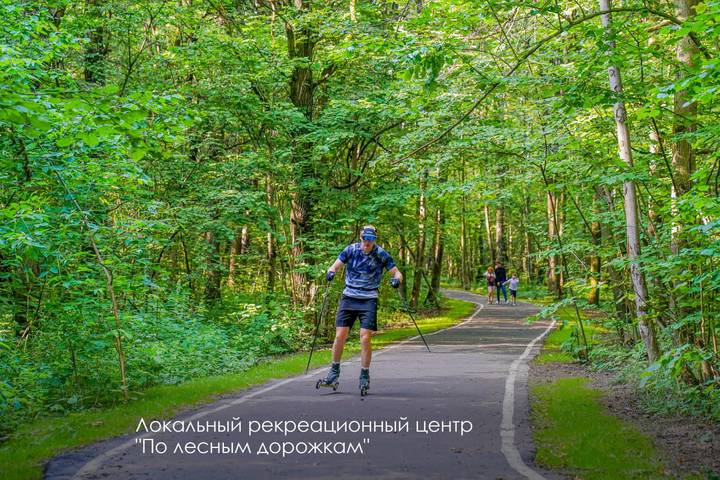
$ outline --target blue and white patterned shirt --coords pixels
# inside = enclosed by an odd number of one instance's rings
[[[368,254],[362,251],[362,243],[354,243],[346,247],[337,258],[346,265],[345,272],[345,287],[343,294],[349,297],[364,299],[371,298],[378,298],[378,289],[380,285],[383,269],[390,270],[396,266],[390,254],[376,244]]]

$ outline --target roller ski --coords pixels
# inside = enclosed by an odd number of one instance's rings
[[[330,370],[325,378],[317,381],[316,385],[316,389],[319,389],[321,387],[332,388],[335,392],[339,385],[340,367],[339,363],[332,365]]]
[[[370,384],[369,369],[361,368],[359,380],[359,388],[361,397],[365,397],[368,393]]]

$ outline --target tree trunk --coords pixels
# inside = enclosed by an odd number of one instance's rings
[[[687,245],[687,241],[681,237],[684,226],[680,214],[678,204],[679,198],[689,192],[692,186],[691,177],[695,169],[695,161],[691,143],[682,136],[694,132],[696,128],[695,119],[697,115],[697,105],[686,90],[678,90],[674,97],[673,135],[675,139],[672,146],[673,185],[671,192],[673,219],[671,241],[671,250],[674,255],[678,255]],[[677,58],[680,63],[677,76],[677,84],[682,84],[688,70],[694,67],[698,48],[689,35],[685,35],[677,44],[676,51]],[[677,18],[684,22],[694,16],[697,0],[675,0]],[[692,326],[685,325],[677,331],[679,344],[698,342]],[[683,319],[691,312],[680,295],[671,297],[675,304],[675,313],[678,319]],[[686,383],[697,383],[695,376],[686,363],[683,368],[682,376]],[[686,267],[692,270],[693,264]],[[676,287],[675,291],[682,291]]]
[[[528,281],[532,282],[533,275],[533,271],[531,257],[531,248],[530,219],[530,198],[528,194],[523,205],[523,239],[524,243],[523,264],[523,269]]]
[[[659,348],[656,338],[654,321],[647,316],[646,304],[648,299],[648,295],[644,273],[639,262],[641,252],[639,230],[640,226],[635,182],[627,179],[624,183],[624,207],[626,222],[627,253],[630,264],[630,275],[635,297],[635,310],[640,334],[646,348],[649,362],[653,364],[659,357]],[[629,131],[626,121],[627,117],[624,101],[620,100],[623,92],[620,70],[615,66],[608,66],[610,88],[618,98],[613,107],[620,159],[631,169],[633,165]],[[603,25],[609,38],[612,38],[611,14],[601,15]],[[611,0],[599,0],[600,9],[606,11],[611,9]],[[615,46],[613,40],[608,40],[610,51],[614,50]]]
[[[268,262],[267,281],[267,291],[270,293],[274,292],[276,272],[276,255],[274,242],[275,222],[273,207],[273,189],[270,174],[266,178],[266,201],[269,209],[268,222],[269,230],[267,233],[267,258]]]
[[[478,258],[477,262],[475,266],[476,278],[476,282],[482,277],[482,272],[484,272],[483,266],[487,264],[486,251],[487,251],[484,245],[483,234],[482,228],[479,224],[476,232],[477,236],[476,240],[478,247]]]
[[[311,230],[313,210],[317,195],[316,186],[322,180],[316,172],[323,171],[314,164],[312,142],[305,137],[311,130],[311,124],[314,120],[316,107],[314,95],[318,82],[327,80],[334,71],[334,65],[331,64],[323,70],[317,83],[313,77],[313,67],[315,48],[320,38],[319,34],[308,20],[311,2],[302,0],[293,0],[292,5],[296,11],[296,16],[292,22],[286,22],[285,27],[289,58],[294,66],[289,81],[290,102],[304,115],[305,123],[293,131],[293,158],[296,170],[296,182],[291,197],[290,235],[294,260],[292,278],[294,303],[312,304],[317,285],[311,284],[307,274],[307,269],[313,262],[313,253],[307,251],[306,239],[312,236]]]
[[[620,326],[617,333],[623,343],[629,342],[631,336],[628,330],[630,326],[630,313],[626,307],[626,301],[624,291],[624,285],[623,276],[620,270],[616,266],[608,265],[606,266],[613,298],[614,314]],[[615,240],[608,225],[602,223],[600,227],[602,240],[606,244],[614,244]]]
[[[297,140],[293,154],[298,176],[298,180],[291,196],[291,204],[290,229],[294,266],[292,274],[293,280],[293,296],[296,302],[305,305],[312,303],[315,289],[310,284],[306,269],[311,262],[312,257],[307,254],[304,239],[310,235],[311,216],[314,202],[312,188],[306,185],[314,183],[315,171],[312,164],[311,145],[303,138],[308,130],[309,125],[304,128],[299,128],[296,136]],[[297,33],[294,29],[294,23],[287,22],[285,31],[288,47],[288,55],[294,64],[289,83],[290,99],[293,104],[304,116],[308,124],[313,120],[315,82],[314,84],[312,66],[315,46],[319,38],[306,21]],[[300,15],[311,8],[308,1],[294,0],[293,5]]]
[[[589,278],[590,288],[588,295],[588,303],[595,305],[599,305],[600,297],[600,289],[601,259],[600,255],[601,243],[600,223],[597,219],[593,219],[591,223],[591,239],[593,246],[593,251],[590,257],[590,274]],[[593,210],[596,215],[602,211],[597,193],[593,197]]]
[[[464,192],[465,180],[465,163],[463,158],[461,166],[461,183],[463,187],[463,192],[461,198],[461,212],[460,235],[460,269],[461,267],[460,277],[462,288],[466,290],[470,288],[469,276],[467,243],[466,207],[466,196]]]
[[[238,256],[247,253],[248,237],[248,226],[243,226],[239,233],[238,231],[230,246],[228,268],[227,285],[231,288],[235,286],[235,278],[237,267]]]
[[[559,256],[555,254],[548,255],[548,266],[547,279],[548,293],[556,299],[562,299],[562,289],[560,281],[559,266]],[[557,235],[556,226],[557,222],[556,215],[557,196],[548,190],[547,197],[548,238],[553,249],[555,248]]]
[[[205,238],[208,244],[208,254],[207,261],[205,298],[208,303],[212,304],[221,298],[221,290],[220,259],[220,244],[212,230],[205,232]]]
[[[514,225],[511,218],[507,219],[503,213],[504,222],[507,226],[507,239],[505,243],[505,253],[504,257],[506,261],[515,258],[514,243]]]
[[[88,40],[84,54],[84,77],[86,82],[104,85],[106,80],[106,72],[105,65],[107,56],[109,53],[109,32],[100,20],[103,16],[102,12],[103,0],[86,0],[85,5],[88,12],[88,17],[92,19],[90,23],[98,23],[92,27],[88,33]]]
[[[671,191],[671,197],[673,216],[671,242],[671,252],[677,256],[686,245],[680,236],[683,226],[679,220],[678,199],[690,191],[691,187],[691,176],[695,169],[695,161],[691,143],[682,136],[691,133],[696,129],[695,120],[697,113],[697,105],[685,90],[679,90],[675,93],[674,100],[673,133],[675,140],[672,145],[673,184]],[[677,76],[677,84],[682,84],[688,70],[694,68],[694,61],[699,49],[687,34],[678,43],[676,49],[677,58],[680,63]],[[696,0],[676,0],[677,18],[684,22],[695,15]],[[689,311],[681,305],[675,305],[677,318],[683,318]]]
[[[557,235],[561,238],[563,238],[564,233],[566,201],[566,194],[564,188],[560,193],[557,199],[556,209],[557,223]],[[558,260],[560,265],[559,268],[559,287],[561,294],[564,292],[565,283],[567,279],[565,274],[566,270],[564,261],[565,257],[564,253],[559,256]]]
[[[415,268],[413,278],[413,284],[411,300],[411,307],[417,308],[420,293],[423,268],[423,260],[425,252],[425,220],[426,216],[425,193],[426,180],[424,176],[421,185],[421,190],[418,202],[418,215],[417,213],[418,229],[415,257]]]
[[[407,263],[407,252],[410,250],[405,240],[405,237],[402,233],[400,236],[400,245],[398,255],[399,262],[398,263],[398,268],[403,276],[404,280],[399,287],[400,294],[403,299],[407,299],[407,282],[406,269]]]
[[[690,177],[693,173],[695,168],[694,157],[691,144],[686,138],[676,138],[695,131],[695,120],[697,113],[697,105],[685,90],[680,90],[675,93],[674,99],[673,134],[676,139],[673,143],[672,150],[672,162],[674,178],[672,196],[674,200],[688,192],[691,187]],[[682,63],[678,73],[678,84],[682,84],[683,80],[686,76],[686,72],[694,67],[698,49],[697,45],[687,34],[678,43],[676,51],[678,61]],[[697,0],[676,0],[677,14],[678,19],[685,21],[694,16]],[[677,240],[675,235],[672,239]]]
[[[484,213],[485,227],[488,246],[488,250],[490,253],[491,258],[490,259],[493,266],[496,260],[496,252],[494,244],[493,237],[490,224],[489,213],[489,207],[487,203],[485,203],[484,208]]]
[[[656,320],[660,326],[667,325],[670,321],[672,298],[671,288],[669,286],[669,282],[666,284],[661,276],[655,275],[653,281],[655,295],[655,299]],[[662,146],[662,139],[656,129],[656,125],[653,122],[653,128],[649,135],[650,139],[649,150],[652,155],[649,164],[649,171],[651,178],[657,174],[658,159],[664,159],[665,152]],[[660,241],[656,225],[662,224],[662,220],[656,209],[658,207],[655,203],[653,197],[648,197],[648,224],[646,230],[648,241],[658,246]]]
[[[498,206],[496,209],[495,236],[495,243],[497,251],[495,256],[498,261],[504,263],[507,261],[506,254],[506,246],[504,236],[505,225],[504,220],[504,210],[502,206]]]
[[[432,265],[431,284],[426,299],[426,303],[432,303],[439,307],[439,294],[444,244],[444,236],[443,234],[445,219],[442,206],[438,206],[435,212],[435,222],[432,255]]]

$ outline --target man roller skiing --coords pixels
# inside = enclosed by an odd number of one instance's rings
[[[361,232],[361,242],[352,244],[346,247],[328,270],[326,276],[327,281],[331,281],[340,267],[345,263],[345,286],[340,300],[336,318],[336,334],[332,351],[332,364],[327,376],[316,384],[317,389],[321,386],[337,388],[340,371],[340,361],[347,337],[356,319],[360,318],[361,358],[361,369],[359,383],[361,396],[366,395],[369,388],[369,370],[371,359],[371,336],[377,329],[378,291],[384,269],[394,276],[390,282],[393,288],[398,288],[403,278],[389,253],[376,244],[377,232],[373,225],[365,225]]]

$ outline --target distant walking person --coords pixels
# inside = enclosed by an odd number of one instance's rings
[[[506,271],[501,262],[497,262],[494,270],[496,283],[496,287],[497,303],[500,304],[500,291],[502,290],[505,305],[508,303],[507,291],[505,285],[506,280],[507,282]]]
[[[495,277],[494,271],[492,267],[488,267],[484,275],[486,279],[487,283],[488,297],[488,301],[491,306],[494,302]]]
[[[520,283],[517,274],[513,273],[512,277],[504,283],[508,285],[512,301],[512,305],[517,305],[517,292],[519,284]]]

